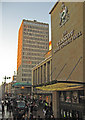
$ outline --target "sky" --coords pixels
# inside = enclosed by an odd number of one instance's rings
[[[0,57],[0,84],[4,81],[4,77],[11,77],[11,79],[9,80],[7,80],[7,82],[11,82],[14,71],[18,70],[17,69],[17,55],[18,39],[18,31],[21,23],[23,19],[34,20],[36,20],[40,22],[48,23],[49,25],[49,42],[51,39],[51,17],[49,13],[50,11],[53,7],[55,3],[56,2],[44,2],[46,1],[38,2],[39,1],[31,2],[17,2],[11,1],[13,2],[6,1],[2,2],[4,1],[0,2],[0,27]]]

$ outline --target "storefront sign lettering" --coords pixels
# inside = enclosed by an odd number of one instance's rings
[[[82,34],[82,32],[81,31],[76,34],[74,34],[74,30],[73,30],[69,33],[66,31],[64,31],[62,35],[64,37],[59,41],[58,41],[56,50],[53,52],[55,53],[60,50],[64,47],[69,44],[73,41],[80,37]]]

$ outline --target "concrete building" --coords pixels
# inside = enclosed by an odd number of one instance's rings
[[[81,118],[84,120],[85,120],[85,72],[85,54],[84,56],[85,48],[84,40],[85,38],[85,22],[84,24],[85,18],[85,2],[57,2],[54,6],[50,12],[51,16],[51,30],[52,50],[52,79],[48,84],[47,80],[46,83],[41,85],[42,84],[37,84],[36,89],[39,89],[45,91],[51,91],[52,93],[52,101],[54,116],[57,118],[77,118],[78,120]]]
[[[65,3],[59,2],[55,4],[55,5],[51,11],[50,13],[51,15],[51,20],[52,44],[52,56],[53,54],[52,61],[52,69],[54,69],[54,66],[57,66],[57,68],[55,72],[53,73],[52,78],[53,80],[57,80],[57,85],[56,83],[57,91],[55,92],[53,92],[53,108],[55,112],[54,113],[56,117],[72,117],[84,118],[85,114],[84,112],[85,110],[83,102],[84,102],[81,97],[82,95],[84,99],[85,94],[84,87],[85,82],[84,73],[84,68],[85,60],[84,62],[85,57],[83,53],[84,53],[84,39],[85,35],[84,26],[84,19],[83,19],[85,16],[84,12],[85,6],[83,2],[75,2],[69,3],[71,2]],[[55,100],[56,97],[56,102]]]
[[[14,76],[13,74],[12,79],[11,86],[12,84],[11,88],[11,92],[12,96],[14,95],[15,97],[16,93],[16,88],[15,90],[16,83],[16,78],[17,76],[14,70]]]
[[[12,82],[8,83],[6,83],[5,86],[5,99],[8,95],[8,97],[12,96]]]
[[[41,99],[42,97],[42,100],[45,100],[50,103],[52,100],[52,92],[50,91],[43,91],[35,88],[39,85],[39,86],[43,86],[41,85],[51,82],[52,78],[52,57],[51,44],[51,40],[49,43],[50,49],[45,55],[45,60],[42,61],[34,67],[33,66],[32,73],[32,84],[34,87],[33,86],[33,91],[32,91],[34,95],[35,98]]]
[[[32,80],[32,68],[41,61],[44,60],[44,54],[48,51],[49,43],[49,25],[45,23],[37,22],[36,20],[32,21],[28,20],[23,20],[20,27],[18,37],[18,47],[17,64],[17,83],[21,83],[22,85],[24,84],[29,87],[24,91],[31,91],[31,87],[30,87]]]

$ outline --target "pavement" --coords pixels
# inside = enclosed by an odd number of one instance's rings
[[[0,119],[2,119],[2,104],[0,102]]]
[[[12,112],[7,111],[7,106],[5,106],[3,115],[2,116],[3,120],[6,120],[8,117],[8,120],[13,120],[13,117]]]
[[[7,111],[7,106],[5,106],[4,110],[5,108],[3,116],[2,114],[2,107],[0,103],[0,120],[3,118],[3,120],[6,120],[8,117],[8,120],[13,120],[13,116],[12,112]],[[40,118],[44,118],[43,110],[43,106],[39,106],[37,111],[33,111],[33,116],[35,116],[35,118],[39,118],[37,117],[40,116]],[[30,110],[28,113],[28,118],[30,115]]]

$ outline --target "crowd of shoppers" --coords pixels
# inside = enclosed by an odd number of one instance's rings
[[[24,114],[20,116],[21,115],[17,115],[20,117],[20,120],[44,120],[42,119],[47,120],[49,117],[49,120],[51,119],[54,120],[54,117],[52,107],[52,102],[49,104],[46,100],[42,101],[43,100],[37,100],[39,99],[36,100],[32,98],[31,100],[31,98],[27,98],[22,96],[21,98],[16,98],[12,100],[6,100],[6,101],[2,103],[2,115],[4,112],[4,106],[7,106],[7,111],[14,112],[13,110],[14,108],[14,104],[16,107],[16,101],[19,100],[19,99],[24,101],[25,103],[25,108],[27,108],[23,110],[25,110]],[[13,120],[18,120],[18,118],[16,118],[16,114]],[[41,114],[39,114],[39,113],[41,109]],[[42,113],[43,115],[41,115]],[[43,118],[41,117],[43,116]],[[17,112],[17,109],[16,110]]]

